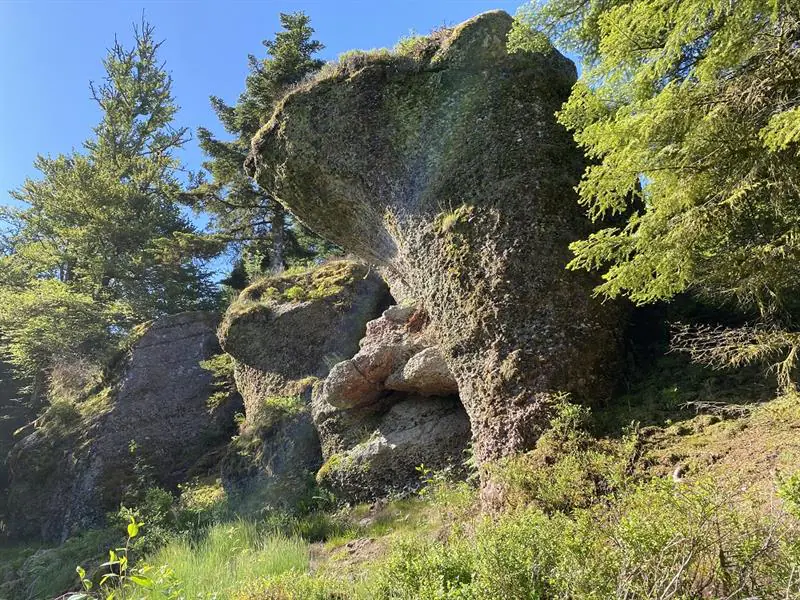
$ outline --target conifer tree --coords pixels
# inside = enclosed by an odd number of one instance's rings
[[[800,5],[794,0],[549,0],[535,3],[521,14],[522,21],[586,58],[584,72],[558,117],[588,154],[590,164],[579,187],[580,200],[597,220],[612,214],[631,214],[621,226],[607,227],[573,245],[575,257],[571,267],[601,270],[604,281],[597,292],[612,297],[624,295],[639,303],[655,302],[686,291],[721,305],[734,305],[753,320],[753,327],[738,332],[702,330],[697,337],[683,331],[681,344],[707,363],[740,364],[752,358],[785,357],[779,368],[786,384],[800,344],[800,304]]]
[[[220,250],[202,241],[175,201],[183,188],[178,176],[180,165],[173,153],[188,140],[187,129],[172,126],[177,107],[171,93],[171,78],[158,58],[158,47],[151,24],[144,23],[134,30],[136,43],[129,50],[116,41],[104,61],[105,79],[91,89],[103,116],[83,150],[55,157],[38,156],[35,165],[41,177],[28,180],[11,195],[22,203],[22,208],[0,208],[0,218],[4,223],[0,259],[0,350],[7,354],[22,376],[35,377],[52,366],[53,362],[70,354],[104,355],[115,339],[136,323],[168,313],[211,305],[215,292],[202,261]]]
[[[543,2],[523,14],[523,18],[568,49],[584,54],[587,67],[559,116],[592,160],[578,191],[593,218],[626,211],[633,201],[643,207],[623,227],[606,229],[575,245],[574,267],[601,268],[605,279],[599,291],[610,296],[625,294],[637,302],[651,302],[689,289],[719,300],[733,299],[765,319],[789,319],[797,307],[800,278],[800,106],[800,14],[797,3],[771,0],[562,0]]]
[[[270,117],[276,103],[290,87],[297,84],[322,66],[324,62],[314,56],[325,47],[314,39],[309,17],[301,12],[280,15],[282,29],[273,39],[262,42],[268,54],[263,60],[249,55],[249,70],[244,90],[234,105],[229,105],[219,98],[212,95],[211,104],[225,130],[233,139],[226,141],[218,140],[207,128],[198,128],[200,146],[210,159],[203,165],[211,175],[211,181],[202,180],[187,200],[196,209],[211,214],[213,226],[219,236],[235,246],[240,256],[229,281],[238,287],[244,284],[243,273],[278,272],[293,259],[303,259],[328,250],[331,246],[304,229],[278,202],[262,189],[244,172],[243,165],[250,148],[251,139]]]

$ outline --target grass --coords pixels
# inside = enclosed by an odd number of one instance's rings
[[[185,541],[174,541],[148,558],[147,563],[154,565],[168,565],[173,579],[178,582],[184,597],[193,599],[230,598],[235,593],[266,578],[288,572],[305,573],[309,566],[309,544],[299,538],[264,532],[252,521],[239,521],[229,524],[218,524],[209,529],[207,536],[195,544]],[[143,591],[142,600],[160,600],[164,597],[159,590]]]

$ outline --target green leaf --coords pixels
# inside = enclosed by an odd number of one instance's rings
[[[127,527],[128,536],[131,538],[137,537],[139,530],[139,525],[132,516],[130,518],[130,522]]]
[[[149,578],[143,576],[137,575],[131,575],[128,579],[139,587],[150,588],[154,587],[154,582]]]

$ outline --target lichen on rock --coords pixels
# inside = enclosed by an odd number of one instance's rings
[[[418,56],[361,56],[289,94],[254,140],[247,167],[260,183],[313,230],[380,267],[397,300],[412,299],[424,307],[431,320],[431,334],[455,379],[472,424],[476,458],[481,462],[531,448],[546,423],[551,398],[561,390],[588,402],[608,396],[620,350],[619,311],[591,296],[595,281],[589,274],[566,271],[570,243],[591,231],[573,190],[583,170],[583,157],[554,116],[577,78],[574,65],[556,51],[507,53],[506,40],[513,19],[499,10],[479,16],[435,37]]]

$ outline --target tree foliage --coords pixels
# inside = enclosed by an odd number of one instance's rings
[[[608,227],[573,245],[573,268],[601,269],[604,281],[597,291],[608,296],[626,295],[640,304],[668,298],[687,290],[719,302],[732,301],[766,321],[787,323],[795,317],[800,286],[800,24],[797,0],[551,0],[530,8],[521,17],[568,49],[581,53],[588,59],[583,75],[558,117],[589,155],[590,164],[579,187],[581,201],[594,219],[633,210],[624,226]]]
[[[321,67],[325,63],[314,56],[325,47],[314,39],[309,17],[301,12],[279,15],[283,31],[277,33],[274,39],[263,41],[268,55],[263,59],[249,56],[249,70],[244,90],[234,105],[229,105],[219,98],[212,95],[211,104],[225,130],[233,139],[226,141],[218,139],[207,128],[198,128],[200,146],[210,159],[203,165],[211,175],[211,181],[200,180],[198,187],[186,198],[195,209],[211,214],[213,226],[221,237],[234,245],[241,259],[228,281],[235,286],[243,286],[248,274],[282,270],[287,261],[306,258],[330,248],[326,243],[303,228],[278,202],[262,189],[244,172],[243,165],[250,148],[251,139],[271,116],[274,106],[287,90]]]
[[[105,79],[91,89],[103,116],[82,151],[54,157],[38,156],[35,165],[41,177],[28,180],[12,194],[23,206],[0,208],[0,219],[3,223],[0,262],[0,328],[3,350],[22,375],[33,376],[48,368],[57,357],[80,352],[99,354],[132,324],[164,314],[209,305],[215,292],[201,260],[219,251],[197,236],[194,226],[182,215],[176,200],[182,189],[175,151],[188,140],[187,129],[172,126],[177,107],[171,94],[171,80],[157,56],[159,46],[148,23],[135,28],[135,44],[129,50],[116,41],[104,61]]]

